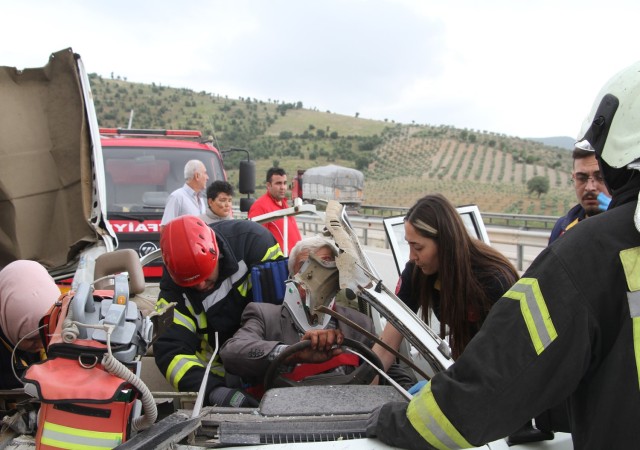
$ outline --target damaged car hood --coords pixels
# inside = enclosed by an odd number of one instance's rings
[[[103,171],[91,161],[101,164],[98,126],[87,76],[78,55],[69,48],[52,54],[44,67],[23,69],[5,66],[0,67],[0,98],[2,102],[2,113],[0,117],[0,268],[17,259],[28,259],[38,261],[53,272],[74,266],[80,251],[97,243],[104,243],[111,249],[115,242],[102,220],[100,185],[104,186]]]

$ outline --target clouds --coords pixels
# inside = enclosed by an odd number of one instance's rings
[[[306,107],[369,118],[453,126],[527,137],[576,134],[599,88],[613,73],[639,58],[634,22],[640,9],[633,1],[609,0],[606,10],[594,2],[560,1],[513,2],[504,0],[443,2],[435,0],[222,0],[106,2],[26,0],[22,2],[2,1],[0,65],[36,67],[45,64],[49,53],[70,46],[81,55],[88,71],[108,77],[112,73],[134,81],[203,90],[217,94],[304,103]]]

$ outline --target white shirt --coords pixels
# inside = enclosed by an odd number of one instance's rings
[[[175,218],[184,215],[190,215],[199,216],[205,213],[206,209],[204,199],[189,186],[185,183],[182,187],[178,188],[169,195],[165,208],[161,222],[163,226]]]

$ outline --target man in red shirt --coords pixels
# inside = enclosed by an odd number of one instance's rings
[[[288,208],[286,196],[287,188],[287,174],[283,168],[273,167],[267,171],[266,180],[266,184],[267,192],[255,201],[248,213],[248,217],[251,218],[263,214]],[[286,234],[286,247],[285,244],[285,224],[284,219],[279,219],[263,224],[273,235],[279,244],[284,254],[288,255],[293,246],[301,239],[301,236],[294,216],[290,216],[286,218],[288,220]]]

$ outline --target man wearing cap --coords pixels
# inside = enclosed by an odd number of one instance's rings
[[[217,331],[220,347],[239,328],[241,315],[251,296],[250,273],[252,266],[261,262],[278,259],[283,256],[279,246],[269,231],[255,222],[236,220],[219,221],[208,226],[196,216],[181,216],[169,222],[163,231],[160,243],[166,270],[160,285],[160,292],[157,304],[158,310],[175,301],[173,324],[154,342],[154,353],[157,366],[176,390],[183,392],[197,392],[205,375],[205,370],[216,344],[215,335]],[[208,375],[205,404],[223,406],[255,406],[254,401],[240,390],[227,388],[224,379],[225,373],[221,363],[217,358]]]
[[[573,159],[573,170],[572,177],[578,202],[567,214],[559,219],[554,226],[549,239],[549,245],[580,221],[588,217],[594,216],[607,209],[611,196],[605,184],[592,147],[586,140],[576,142],[572,155]]]

